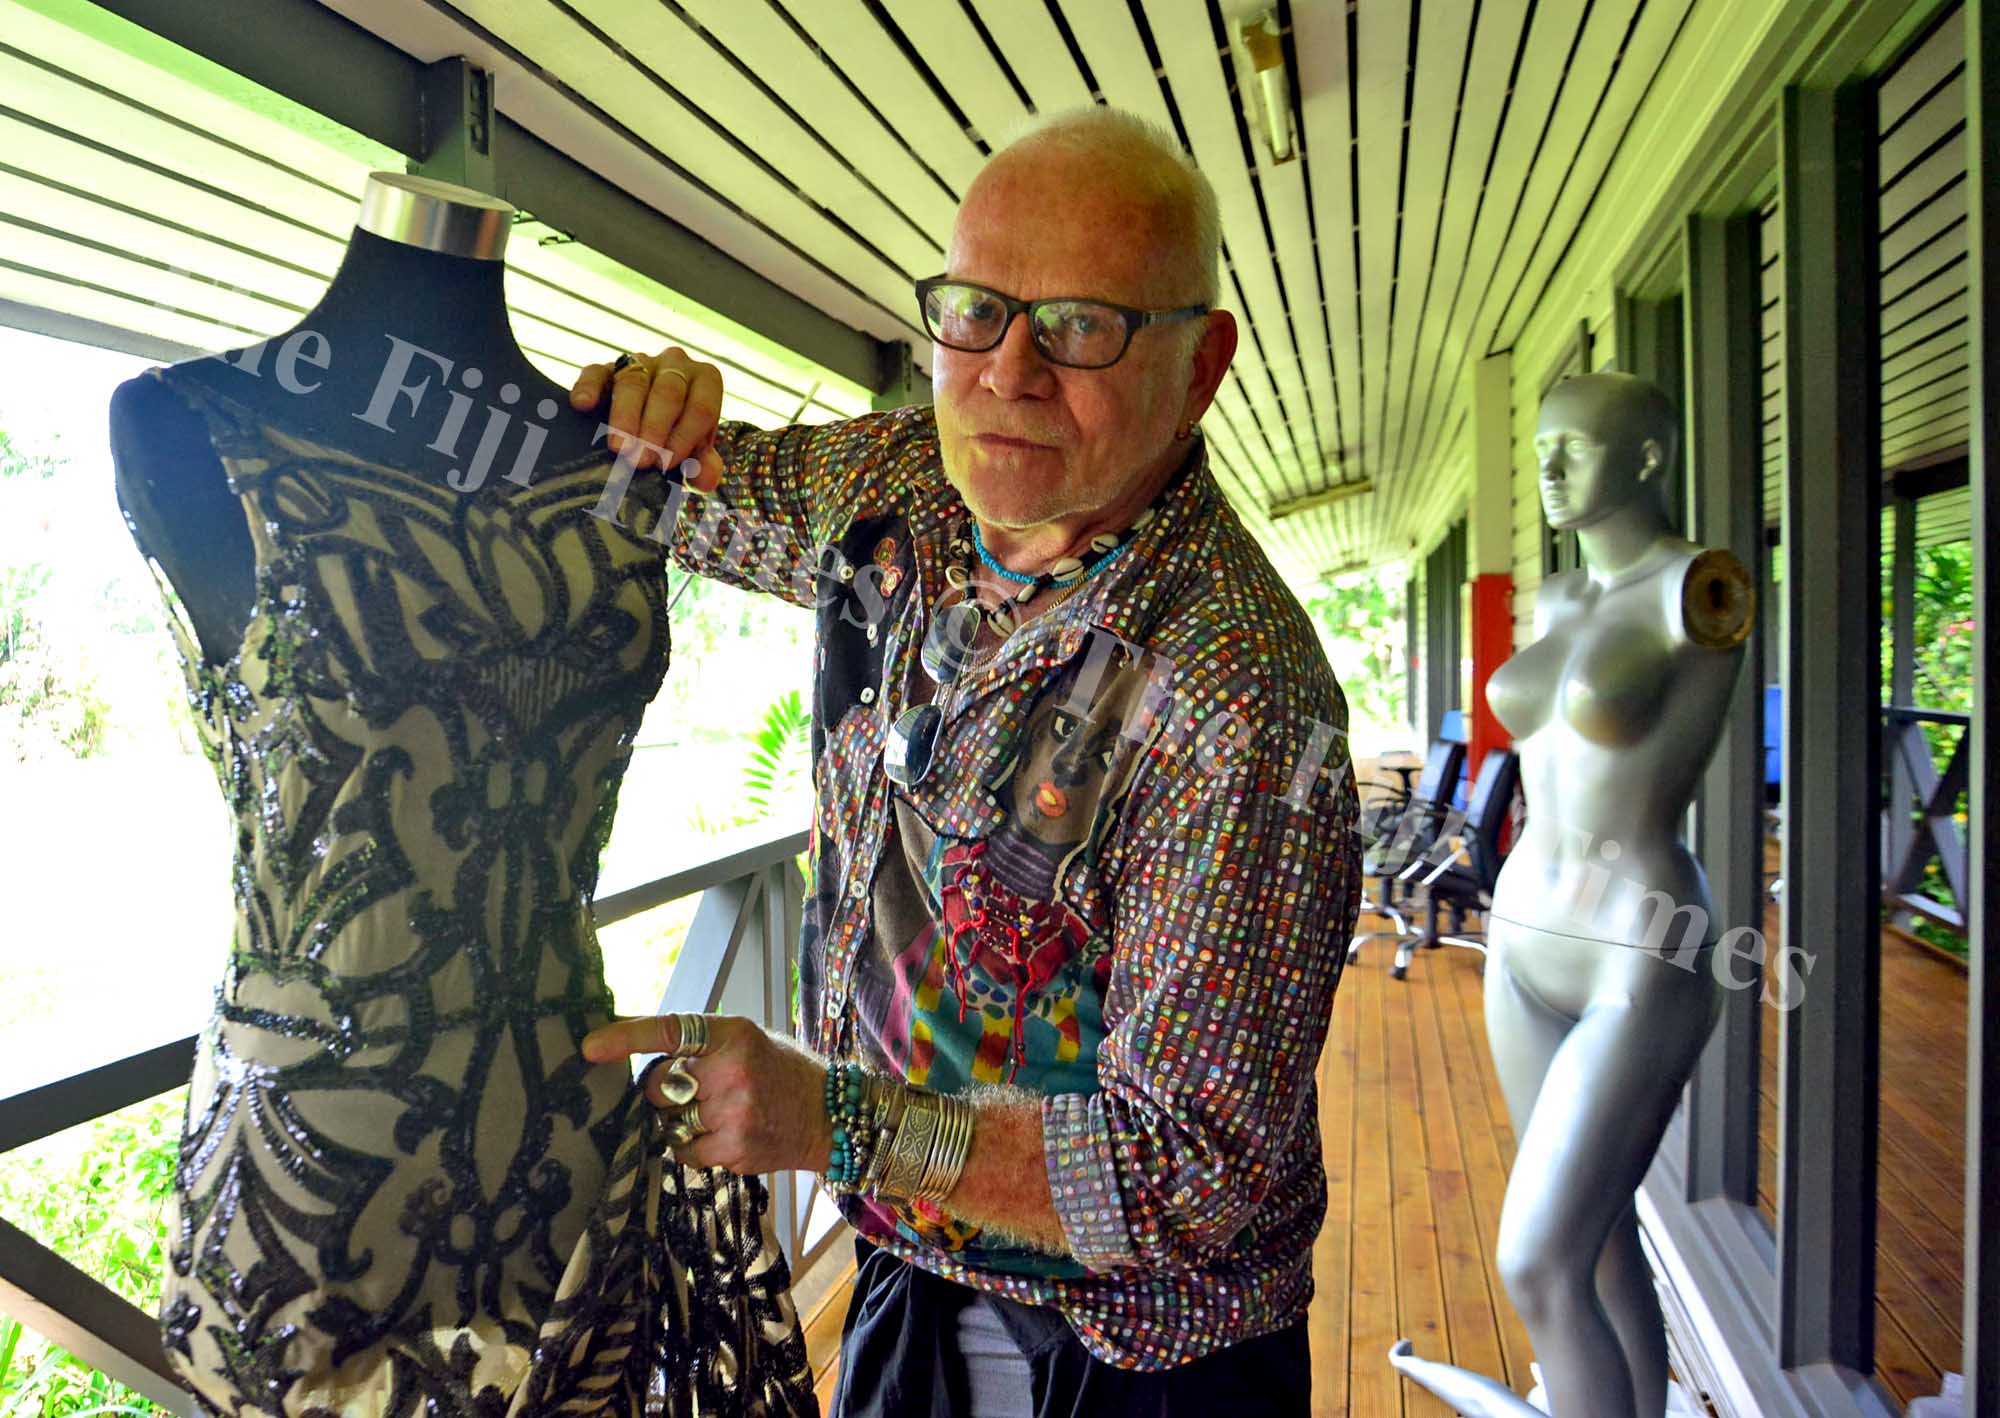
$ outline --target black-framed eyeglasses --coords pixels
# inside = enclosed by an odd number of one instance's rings
[[[884,769],[892,784],[908,790],[923,781],[932,768],[947,713],[935,701],[907,708],[891,725],[883,746]],[[978,605],[967,599],[942,608],[934,619],[919,651],[920,665],[942,691],[956,685],[971,662],[971,654],[985,615]]]
[[[1024,301],[973,283],[938,275],[915,283],[915,290],[928,334],[936,343],[965,352],[983,352],[999,346],[1015,316],[1025,312],[1034,345],[1049,362],[1076,368],[1102,368],[1116,363],[1126,352],[1135,333],[1142,328],[1185,321],[1206,315],[1211,307],[1205,304],[1155,311],[1081,297],[1055,297]]]

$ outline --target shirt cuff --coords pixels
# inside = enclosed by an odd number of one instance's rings
[[[1044,1099],[1043,1116],[1045,1162],[1055,1210],[1074,1257],[1091,1270],[1100,1271],[1133,1265],[1137,1258],[1125,1215],[1101,1092],[1057,1094]]]

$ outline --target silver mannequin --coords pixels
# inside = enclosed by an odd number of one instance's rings
[[[1499,874],[1487,923],[1484,1006],[1489,1043],[1518,1140],[1496,1244],[1499,1272],[1530,1333],[1554,1418],[1660,1418],[1667,1408],[1668,1364],[1663,1318],[1639,1241],[1633,1198],[1720,1010],[1723,991],[1713,967],[1714,913],[1705,875],[1680,836],[1687,805],[1719,733],[1754,611],[1749,575],[1736,559],[1672,535],[1661,490],[1677,443],[1675,410],[1657,387],[1628,375],[1592,374],[1559,383],[1542,404],[1535,444],[1544,514],[1551,528],[1577,532],[1584,568],[1544,581],[1536,600],[1534,641],[1493,672],[1488,703],[1517,742],[1529,821]],[[1406,1340],[1390,1352],[1393,1366],[1470,1418],[1532,1418],[1540,1412],[1496,1380],[1413,1355]]]

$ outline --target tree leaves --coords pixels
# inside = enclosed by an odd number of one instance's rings
[[[747,736],[746,761],[740,773],[741,790],[736,810],[724,819],[711,818],[699,803],[688,818],[699,831],[718,834],[757,823],[766,819],[799,784],[809,771],[810,714],[800,689],[784,691],[766,707],[757,727]]]
[[[158,1306],[165,1261],[164,1205],[172,1184],[185,1091],[180,1090],[89,1123],[81,1138],[68,1134],[0,1159],[0,1212],[35,1239],[149,1313]],[[164,1412],[139,1394],[111,1380],[58,1346],[44,1344],[12,1318],[0,1316],[0,1418],[82,1418],[86,1414],[150,1415]]]
[[[805,755],[809,742],[810,716],[804,706],[802,693],[795,689],[780,695],[766,710],[761,725],[751,736],[750,757],[743,774],[746,803],[756,812],[756,820],[768,815],[781,792],[795,785],[804,771]]]

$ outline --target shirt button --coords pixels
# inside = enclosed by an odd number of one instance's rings
[[[855,574],[855,567],[850,563],[843,562],[839,569],[838,576],[841,581],[846,582],[853,581]]]
[[[878,640],[878,628],[876,624],[872,622],[866,626],[866,639],[870,645],[876,644]]]
[[[864,704],[872,704],[876,697],[876,691],[872,686],[862,688],[859,694],[860,702]]]

